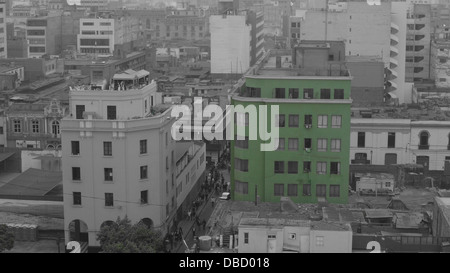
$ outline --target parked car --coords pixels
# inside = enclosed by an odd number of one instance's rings
[[[220,198],[222,200],[230,200],[231,196],[229,192],[224,192]]]

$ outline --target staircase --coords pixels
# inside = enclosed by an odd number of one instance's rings
[[[231,227],[228,227],[223,229],[223,246],[225,247],[229,247],[230,245],[230,235],[233,235]]]

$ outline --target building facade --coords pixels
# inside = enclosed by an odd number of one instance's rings
[[[351,123],[351,135],[350,158],[351,164],[389,165],[398,164],[416,164],[423,165],[426,170],[435,171],[445,171],[447,162],[450,161],[449,150],[450,138],[449,121],[414,121],[407,119],[358,119],[352,118]]]
[[[427,4],[413,4],[407,15],[407,26],[406,49],[406,82],[419,82],[431,78],[430,65],[430,57],[432,28],[431,23],[431,5]]]
[[[171,136],[171,130],[174,120],[171,116],[171,106],[157,108],[161,101],[161,96],[157,92],[157,82],[149,82],[149,73],[144,71],[127,71],[121,74],[116,74],[110,87],[96,90],[76,89],[71,91],[71,114],[62,121],[63,165],[63,178],[64,190],[73,195],[64,197],[66,241],[76,240],[87,243],[94,248],[99,246],[96,236],[102,225],[126,216],[134,223],[141,222],[164,232],[169,231],[186,194],[197,181],[205,167],[204,144],[178,148]]]
[[[62,118],[67,114],[67,108],[63,106],[58,100],[53,100],[48,103],[35,103],[31,104],[21,103],[14,103],[7,109],[5,113],[7,125],[7,146],[25,149],[47,149],[48,147],[55,148],[60,146],[61,142],[61,134],[60,127]]]
[[[241,253],[352,253],[352,230],[349,224],[322,222],[314,222],[302,220],[267,218],[242,218],[239,224],[238,243],[238,252]]]
[[[265,152],[260,150],[261,139],[238,141],[231,141],[231,150],[232,168],[231,172],[232,198],[236,200],[254,201],[258,199],[262,202],[278,202],[282,196],[287,196],[297,203],[316,203],[319,198],[325,198],[332,203],[347,203],[348,186],[350,131],[350,100],[351,78],[347,71],[339,70],[329,76],[331,71],[325,69],[322,74],[317,74],[318,70],[314,70],[312,74],[302,74],[301,70],[261,69],[256,75],[246,76],[246,89],[238,95],[233,96],[231,104],[235,106],[256,107],[266,105],[269,109],[273,106],[279,106],[278,126],[279,130],[279,146],[275,151]],[[257,124],[259,117],[250,117],[243,119],[237,121],[236,130],[245,130],[243,137],[249,137],[249,131],[256,131],[256,128],[249,129],[249,124]]]
[[[1,1],[0,2],[0,58],[7,58],[7,30],[6,23],[7,23],[6,19],[7,15],[6,6],[5,0]]]

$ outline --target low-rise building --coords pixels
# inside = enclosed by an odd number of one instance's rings
[[[242,218],[239,224],[238,241],[238,252],[241,253],[352,253],[352,230],[350,224],[344,224],[324,221],[314,222],[303,220],[269,218]]]
[[[435,197],[433,211],[433,219],[432,230],[433,236],[440,237],[450,237],[450,197]]]

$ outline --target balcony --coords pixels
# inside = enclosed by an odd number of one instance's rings
[[[429,150],[429,145],[418,145],[418,149],[421,150]]]
[[[398,65],[398,61],[396,59],[392,58],[390,58],[390,65],[391,63],[390,67],[393,68],[397,67]]]
[[[371,161],[370,163],[370,160],[364,159],[354,159],[356,160],[351,160],[351,164],[357,164],[366,165],[370,165]]]
[[[391,53],[391,57],[394,57],[398,55],[399,54],[399,50],[396,48],[398,47],[392,46],[390,48]],[[392,54],[393,53],[395,54]]]
[[[397,45],[399,42],[399,38],[395,35],[391,34],[390,39],[391,37],[391,45]]]
[[[400,29],[398,25],[394,23],[391,22],[391,33],[394,34],[398,33]]]

